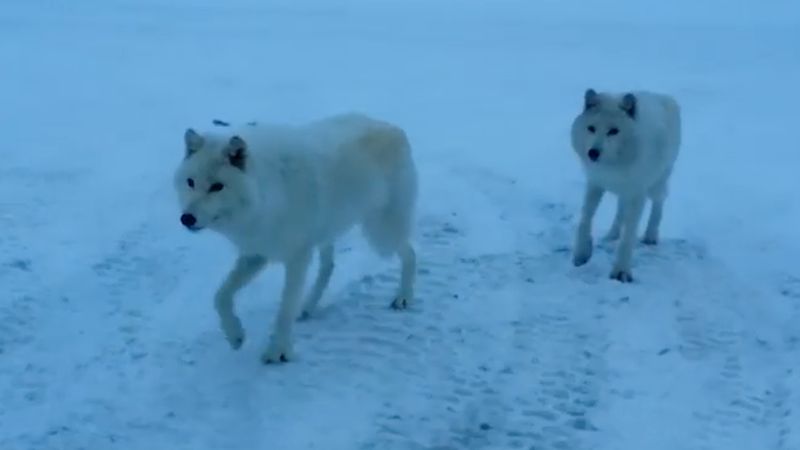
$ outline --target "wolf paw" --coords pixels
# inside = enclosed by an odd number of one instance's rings
[[[624,283],[629,283],[633,282],[633,278],[632,274],[630,270],[622,269],[613,269],[610,275],[611,279]]]
[[[392,309],[399,310],[404,310],[408,308],[410,302],[408,301],[407,297],[403,296],[397,296],[392,302],[390,306]]]
[[[233,350],[237,350],[241,348],[245,339],[245,334],[240,320],[234,316],[232,318],[221,320],[221,327],[226,339]]]
[[[642,240],[642,243],[646,245],[653,246],[654,246],[658,244],[658,237],[656,236],[651,236],[645,235]]]
[[[573,256],[573,265],[577,267],[581,266],[587,263],[591,258],[592,254],[591,250],[587,252],[583,252],[579,253],[577,251]]]
[[[578,246],[574,251],[572,261],[574,266],[578,267],[588,263],[592,256],[593,250],[591,241],[587,244]]]
[[[317,310],[317,306],[316,303],[307,302],[302,308],[300,313],[297,318],[297,321],[305,321],[311,319],[314,315]]]
[[[293,359],[293,352],[291,343],[288,339],[276,338],[278,337],[272,339],[266,351],[261,355],[261,361],[265,364],[283,363],[288,362]]]
[[[578,237],[575,246],[572,261],[575,267],[581,266],[587,263],[591,259],[593,251],[593,241],[591,237]]]

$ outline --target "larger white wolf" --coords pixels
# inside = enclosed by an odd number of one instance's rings
[[[371,247],[383,256],[399,255],[402,265],[398,292],[392,303],[393,308],[403,309],[412,301],[417,258],[410,241],[417,191],[417,174],[405,132],[394,125],[357,114],[342,114],[299,126],[255,124],[232,126],[217,120],[215,130],[200,133],[191,128],[185,131],[185,156],[175,174],[174,181],[182,210],[181,223],[192,232],[207,228],[225,235],[237,247],[239,255],[232,269],[216,293],[214,300],[222,330],[233,349],[238,349],[244,341],[244,330],[234,310],[234,295],[270,262],[281,262],[285,267],[284,287],[272,337],[261,359],[266,363],[288,361],[292,356],[292,326],[299,313],[303,285],[314,248],[319,251],[319,271],[302,307],[302,314],[311,314],[331,278],[334,264],[334,240],[356,224],[360,224]]]
[[[583,167],[587,180],[581,215],[574,246],[573,262],[577,267],[588,262],[592,254],[592,221],[605,191],[610,191],[618,195],[617,213],[606,239],[615,240],[621,236],[611,278],[624,282],[632,282],[631,261],[637,231],[647,196],[652,200],[651,210],[643,240],[645,244],[656,245],[670,176],[679,151],[681,136],[680,108],[675,99],[667,95],[644,91],[621,94],[601,93],[589,88],[584,95],[583,111],[574,119],[571,129],[571,144]]]

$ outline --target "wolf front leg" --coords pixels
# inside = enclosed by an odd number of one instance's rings
[[[285,264],[285,278],[281,302],[275,322],[273,335],[267,348],[262,357],[263,363],[287,362],[293,357],[292,328],[297,315],[304,282],[312,254],[310,248],[304,248],[291,257]]]
[[[580,219],[576,234],[573,253],[573,265],[578,266],[586,264],[591,258],[593,249],[592,230],[592,222],[604,194],[604,190],[598,186],[588,183],[586,187],[583,202]]]
[[[616,258],[610,277],[624,283],[633,281],[631,270],[631,263],[633,250],[636,243],[636,234],[641,217],[645,201],[645,197],[641,195],[627,196],[623,199],[624,203],[623,212],[623,219],[621,239],[618,246]]]
[[[222,330],[231,347],[235,350],[242,346],[244,339],[244,332],[240,320],[236,315],[233,308],[234,296],[240,289],[250,282],[267,263],[267,259],[258,255],[242,255],[237,258],[234,266],[227,276],[215,295],[214,302],[219,318]]]

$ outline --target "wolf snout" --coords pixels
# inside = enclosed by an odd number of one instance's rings
[[[195,216],[191,214],[185,213],[180,216],[180,221],[185,227],[190,228],[194,227],[197,221]]]
[[[600,150],[596,148],[592,148],[588,150],[587,155],[591,161],[595,161],[599,158],[600,154]]]

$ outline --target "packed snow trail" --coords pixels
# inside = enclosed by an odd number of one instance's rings
[[[298,448],[325,443],[328,448],[619,448],[649,439],[648,448],[713,448],[740,443],[791,447],[791,406],[796,382],[778,348],[772,348],[737,307],[747,310],[747,286],[730,286],[731,275],[698,244],[667,239],[655,249],[639,249],[638,284],[623,286],[604,278],[613,250],[599,251],[587,269],[571,269],[566,244],[573,229],[572,207],[540,200],[518,188],[516,181],[476,169],[445,170],[451,190],[472,191],[468,201],[420,216],[416,241],[420,255],[418,302],[406,313],[387,308],[398,278],[395,263],[382,262],[382,269],[359,274],[348,268],[351,253],[367,254],[355,233],[340,248],[339,259],[344,278],[327,296],[318,315],[297,326],[298,361],[279,367],[262,366],[256,358],[276,305],[265,282],[255,283],[238,302],[251,339],[240,352],[230,352],[216,327],[208,295],[216,280],[192,280],[191,262],[209,260],[216,255],[181,245],[200,237],[157,232],[151,216],[124,233],[106,255],[84,270],[77,270],[52,292],[69,292],[70,299],[104,299],[100,302],[63,301],[37,326],[49,332],[32,340],[42,348],[70,348],[69,356],[46,353],[16,356],[26,364],[7,381],[6,422],[17,430],[5,436],[2,448],[147,448]],[[502,238],[492,244],[494,251],[471,251],[467,242],[489,225]],[[475,205],[481,205],[480,228],[463,219]],[[10,344],[7,356],[23,351],[25,344]],[[648,429],[644,436],[630,437],[638,432],[634,420]],[[674,279],[682,280],[682,289],[668,288]]]

